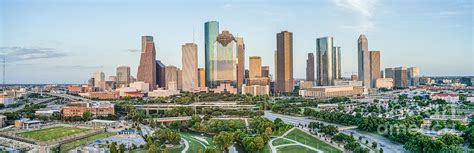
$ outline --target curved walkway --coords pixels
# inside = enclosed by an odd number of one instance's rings
[[[271,149],[272,153],[277,153],[277,148],[280,147],[295,145],[297,145],[302,146],[315,151],[319,153],[323,153],[324,152],[311,146],[306,145],[294,140],[286,138],[285,136],[286,136],[291,132],[297,128],[295,127],[293,127],[293,128],[289,130],[282,135],[278,137],[274,138],[269,141],[269,145]],[[273,145],[273,141],[280,138],[293,142],[295,144],[284,144],[276,146]]]
[[[180,152],[182,153],[186,153],[189,148],[189,143],[186,139],[182,138],[181,138],[184,142],[185,148]]]

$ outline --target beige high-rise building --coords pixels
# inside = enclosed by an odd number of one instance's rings
[[[282,32],[276,34],[277,43],[276,60],[276,85],[275,92],[280,93],[288,92],[292,92],[294,88],[293,67],[293,40],[292,33],[287,31],[282,31]]]
[[[244,84],[244,80],[245,64],[245,45],[242,37],[235,37],[235,38],[237,45],[237,89],[240,90],[241,90],[242,84]]]
[[[205,82],[205,69],[203,68],[198,68],[198,87],[206,87]]]
[[[369,52],[370,58],[370,69],[371,83],[372,87],[370,88],[376,88],[376,81],[379,77],[380,79],[380,51],[371,51]]]
[[[262,77],[262,61],[260,56],[250,56],[249,59],[249,77],[250,79],[255,78]]]
[[[166,89],[170,90],[173,89],[177,90],[178,88],[178,68],[175,66],[166,66],[165,69],[165,73],[166,75],[165,80]]]
[[[129,85],[130,81],[130,67],[126,66],[121,66],[116,68],[116,77],[117,87],[121,88],[123,87],[127,87]]]
[[[101,82],[105,81],[105,75],[104,73],[100,71],[96,71],[94,75],[94,83],[95,87],[99,87],[99,82]]]
[[[198,57],[197,44],[191,43],[187,43],[183,45],[182,46],[182,64],[183,68],[182,73],[182,90],[185,91],[194,91],[198,86]]]
[[[183,85],[182,80],[182,70],[178,68],[177,71],[177,86],[178,90],[182,90],[182,83]]]

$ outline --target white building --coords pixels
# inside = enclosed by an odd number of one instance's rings
[[[391,78],[380,78],[376,79],[375,83],[375,87],[378,88],[383,88],[392,89],[394,85],[394,80]]]
[[[449,103],[455,103],[459,101],[459,96],[456,94],[451,94],[439,93],[435,93],[437,94],[432,94],[431,97],[431,99],[437,100],[435,99],[440,99],[444,100]]]
[[[129,87],[130,85],[130,87],[135,89],[144,93],[149,92],[149,83],[146,83],[141,81],[137,81],[137,82],[130,83]]]
[[[174,95],[176,95],[180,93],[180,91],[176,90],[164,90],[163,88],[159,88],[150,92],[148,92],[148,97],[168,97]]]
[[[1,95],[0,96],[0,104],[3,104],[4,106],[8,106],[16,103],[15,98],[4,94],[3,94]]]
[[[115,90],[118,91],[120,96],[123,97],[125,97],[127,92],[136,92],[137,90],[136,88],[130,87],[122,87],[124,88],[119,88]]]
[[[344,80],[343,80],[335,80],[334,83],[335,86],[363,86],[363,82],[361,81]]]

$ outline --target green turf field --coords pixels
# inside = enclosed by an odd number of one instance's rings
[[[320,150],[324,152],[337,153],[341,153],[343,152],[336,148],[335,148],[316,138],[298,129],[295,129],[285,137],[313,147]]]
[[[290,144],[294,143],[290,141],[282,138],[277,138],[279,139],[275,139],[273,142],[273,146],[276,146],[284,144]]]
[[[288,146],[280,147],[277,149],[277,153],[313,153],[316,151],[307,148],[303,146],[295,145],[291,145],[293,146]]]
[[[18,133],[16,134],[22,137],[29,138],[36,140],[43,141],[48,141],[54,139],[60,138],[84,132],[90,130],[88,129],[81,128],[67,127],[62,126],[59,126],[55,127],[37,130],[24,132]]]
[[[94,135],[84,138],[74,141],[61,145],[60,150],[61,153],[63,153],[75,148],[83,144],[85,144],[92,141],[95,141],[96,139],[109,137],[115,135],[115,133],[105,132],[103,133],[99,133],[101,134]]]

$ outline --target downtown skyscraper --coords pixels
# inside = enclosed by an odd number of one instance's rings
[[[213,54],[210,55],[210,68],[213,68],[210,71],[210,78],[208,87],[212,88],[216,87],[222,83],[229,83],[235,87],[237,83],[237,78],[238,46],[236,41],[233,35],[228,31],[222,31],[222,33],[217,36],[217,40],[214,44],[214,48]]]
[[[370,67],[370,57],[368,49],[368,40],[366,36],[362,34],[363,35],[360,35],[357,42],[358,42],[358,78],[361,82],[362,80],[363,85],[367,87],[367,88],[371,88],[373,86],[371,86]]]
[[[153,91],[156,87],[156,52],[154,43],[153,38],[152,36],[142,36],[142,48],[140,62],[137,73],[137,81],[142,81],[149,84],[149,89]]]
[[[316,69],[317,79],[317,86],[330,86],[334,84],[334,73],[335,69],[333,63],[334,65],[333,59],[334,61],[333,42],[333,37],[324,37],[320,38],[316,38],[316,61],[317,65]]]
[[[120,66],[116,68],[116,78],[117,87],[128,87],[128,86],[130,82],[130,67],[126,66]]]
[[[182,46],[182,90],[185,91],[194,91],[198,86],[198,48],[197,44],[191,43],[187,43],[183,45]]]
[[[217,39],[217,36],[219,32],[219,23],[216,21],[209,21],[204,24],[205,46],[205,70],[206,82],[206,86],[209,87],[210,86],[210,82],[214,79],[212,74],[215,69],[211,62],[212,61],[214,60],[215,51],[214,46]]]
[[[292,92],[294,88],[293,67],[293,32],[283,31],[282,32],[276,34],[277,43],[276,58],[275,64],[276,74],[275,72],[276,77],[276,81],[275,92],[280,93],[285,93]]]
[[[371,88],[375,88],[376,84],[376,80],[381,77],[380,72],[380,51],[371,51],[369,52],[370,58],[370,72],[371,84]]]
[[[341,47],[337,46],[334,46],[333,49],[333,76],[334,80],[338,80],[342,78],[341,69]]]
[[[315,67],[314,54],[312,53],[308,53],[308,59],[306,61],[306,81],[314,81],[315,77]]]
[[[235,37],[235,39],[237,43],[237,80],[237,87],[238,91],[240,91],[242,86],[242,84],[244,84],[245,63],[245,45],[242,37]]]

